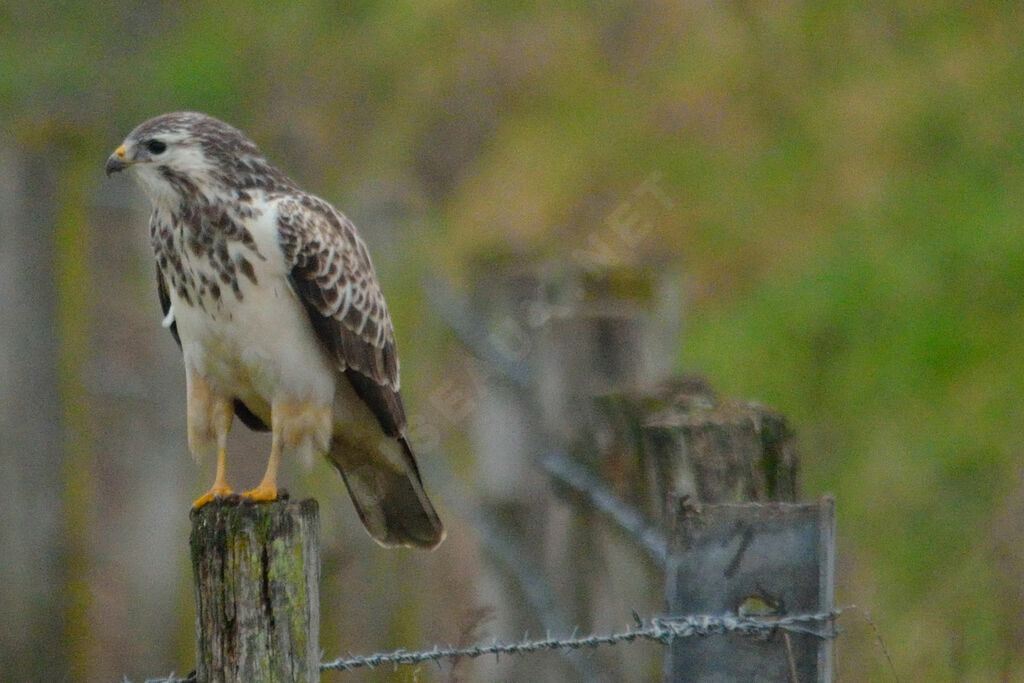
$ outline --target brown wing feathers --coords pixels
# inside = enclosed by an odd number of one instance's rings
[[[323,201],[304,195],[300,199],[283,201],[278,213],[282,245],[287,259],[294,264],[290,276],[293,288],[306,307],[315,332],[334,358],[360,398],[368,405],[387,435],[402,436],[406,426],[406,417],[399,389],[399,372],[393,327],[366,248],[347,219]]]
[[[292,266],[290,282],[305,306],[317,337],[327,348],[361,400],[369,407],[385,434],[396,438],[403,462],[398,466],[375,452],[368,459],[376,465],[368,468],[365,447],[335,437],[328,458],[342,475],[358,513],[369,533],[382,545],[434,548],[445,538],[444,528],[427,496],[411,449],[405,437],[406,418],[399,390],[398,364],[392,324],[364,244],[345,217],[322,201],[306,196],[284,200],[278,210],[281,245]]]

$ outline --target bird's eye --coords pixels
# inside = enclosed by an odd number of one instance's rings
[[[163,142],[157,139],[153,139],[146,142],[146,147],[149,152],[153,154],[159,154],[163,153],[166,149],[167,145]]]

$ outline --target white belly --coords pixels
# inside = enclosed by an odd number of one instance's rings
[[[337,373],[316,337],[304,308],[286,281],[268,267],[255,266],[258,286],[244,278],[240,278],[241,300],[228,288],[223,288],[221,299],[215,307],[210,300],[204,303],[207,310],[181,302],[172,291],[172,305],[186,366],[208,380],[219,395],[242,400],[252,412],[270,425],[270,407],[279,400],[309,402],[314,405],[329,406],[334,402]]]

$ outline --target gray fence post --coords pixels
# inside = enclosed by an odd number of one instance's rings
[[[666,595],[670,614],[711,613],[768,618],[799,614],[828,614],[834,610],[835,502],[828,496],[813,504],[771,503],[696,505],[677,498],[667,572]],[[832,641],[815,635],[778,630],[766,637],[731,633],[708,638],[688,638],[675,641],[666,652],[664,679],[668,681],[832,681]],[[806,625],[818,633],[832,631],[831,620]]]

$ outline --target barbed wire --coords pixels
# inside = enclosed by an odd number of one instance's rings
[[[779,631],[808,635],[823,639],[834,639],[840,632],[834,622],[843,612],[838,609],[830,612],[772,617],[743,617],[729,614],[713,615],[693,615],[674,617],[656,617],[646,621],[634,612],[635,625],[616,632],[578,636],[574,633],[566,637],[547,637],[535,640],[525,637],[517,642],[504,642],[499,640],[462,647],[446,647],[434,646],[431,650],[411,651],[403,649],[366,655],[351,655],[320,663],[320,671],[350,671],[362,668],[374,669],[385,665],[400,666],[493,655],[497,660],[502,655],[524,655],[547,650],[568,651],[629,643],[639,640],[653,641],[667,646],[680,639],[697,636],[702,637],[735,633],[751,636],[766,635]],[[194,672],[185,678],[177,678],[172,674],[168,678],[148,679],[144,683],[194,683],[196,679]],[[126,677],[123,683],[130,683]]]
[[[810,635],[824,639],[833,639],[838,633],[832,622],[841,612],[837,610],[827,613],[785,616],[777,618],[755,618],[730,615],[701,615],[677,617],[657,617],[645,622],[634,614],[637,624],[620,632],[558,638],[548,637],[537,640],[524,639],[516,642],[506,643],[501,641],[464,647],[435,647],[430,650],[414,652],[403,649],[364,656],[355,654],[320,664],[321,671],[334,670],[350,671],[359,668],[375,668],[385,665],[412,665],[448,659],[473,658],[485,656],[516,655],[529,654],[544,650],[574,650],[644,640],[653,641],[668,645],[681,638],[737,633],[748,635],[763,635],[779,630]],[[824,625],[814,629],[813,624]]]

